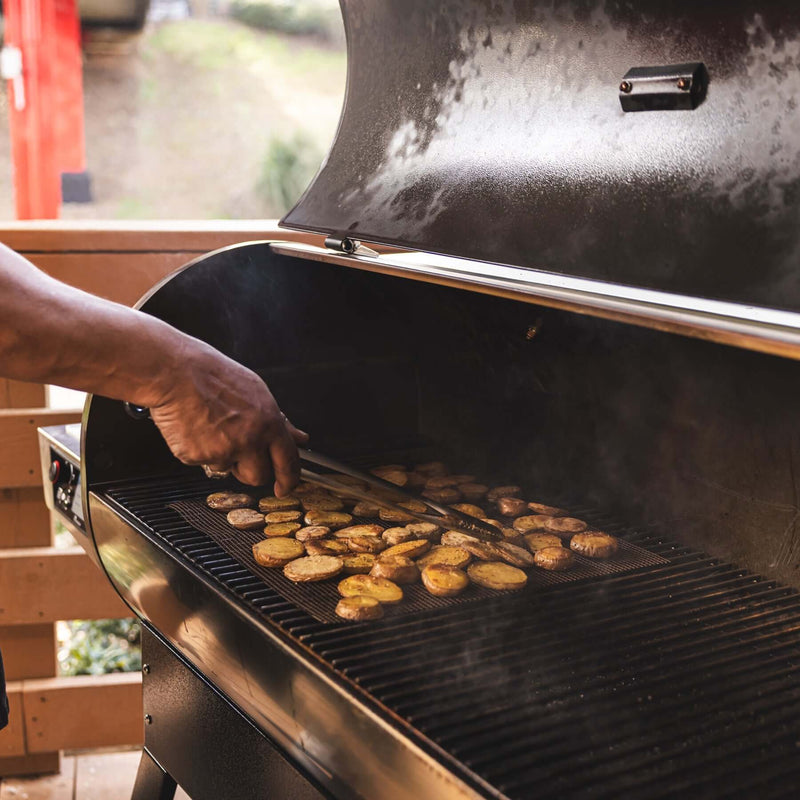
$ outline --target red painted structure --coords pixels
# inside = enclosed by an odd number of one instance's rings
[[[16,213],[18,219],[58,218],[61,199],[62,173],[84,173],[86,168],[84,136],[82,70],[77,0],[5,0],[5,47],[18,49],[5,61],[13,64],[21,55],[21,76],[9,77],[9,102]]]

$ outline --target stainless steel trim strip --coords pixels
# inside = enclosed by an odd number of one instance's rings
[[[392,253],[375,257],[359,254],[343,255],[315,246],[278,241],[270,246],[281,254],[338,264],[343,266],[432,282],[636,325],[785,357],[800,360],[800,314],[792,312],[651,290],[533,270],[427,253]]]

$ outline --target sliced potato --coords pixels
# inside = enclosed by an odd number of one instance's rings
[[[465,484],[473,484],[476,479],[476,475],[466,474],[458,474],[450,477],[455,481],[455,485],[459,486]]]
[[[300,522],[286,522],[284,523],[268,524],[264,529],[264,535],[269,538],[276,537],[282,537],[291,536],[303,527]]]
[[[300,499],[290,495],[290,496],[279,498],[275,496],[268,496],[260,498],[258,502],[258,510],[267,513],[278,511],[292,510],[300,508]]]
[[[427,552],[431,546],[430,542],[426,540],[411,540],[389,547],[381,556],[381,558],[396,556],[405,556],[409,558],[415,558]]]
[[[365,621],[379,619],[383,617],[384,613],[381,603],[374,597],[363,595],[355,595],[357,596],[344,597],[340,599],[336,606],[335,613],[340,617],[347,620],[356,621]]]
[[[425,484],[425,488],[434,490],[456,486],[459,482],[456,476],[448,475],[443,476],[437,476],[428,478]]]
[[[470,579],[475,583],[486,588],[501,590],[513,590],[520,589],[527,584],[527,575],[519,568],[500,562],[476,562],[469,566],[467,572]]]
[[[301,498],[301,505],[305,511],[309,511],[316,510],[333,512],[342,510],[344,507],[344,501],[340,498],[330,494],[319,494],[313,495],[309,494]]]
[[[570,517],[550,517],[545,525],[545,530],[553,533],[564,534],[571,534],[580,533],[586,531],[588,527],[587,523],[578,519]]]
[[[383,540],[390,546],[413,540],[424,538],[416,535],[406,527],[395,527],[389,528],[383,531],[382,536]]]
[[[444,564],[430,564],[422,570],[422,582],[426,589],[433,595],[441,597],[453,597],[463,592],[469,586],[469,579],[466,573],[457,567]]]
[[[413,522],[414,516],[406,512],[390,508],[380,508],[378,515],[381,520],[392,523],[406,523]]]
[[[334,534],[336,538],[344,539],[355,536],[376,536],[380,537],[383,532],[383,527],[377,524],[359,524],[355,525],[349,526],[340,529]]]
[[[471,560],[471,554],[461,547],[440,545],[433,548],[427,553],[420,557],[417,562],[418,567],[421,569],[433,564],[440,564],[457,567],[461,569],[467,566]]]
[[[435,502],[448,505],[459,502],[462,498],[460,491],[453,487],[448,487],[439,489],[425,489],[422,493],[423,496]]]
[[[403,600],[403,591],[398,585],[387,579],[365,575],[352,575],[341,581],[338,586],[339,593],[345,597],[364,595],[373,597],[383,604],[397,604]]]
[[[525,535],[524,539],[527,547],[533,553],[538,551],[547,547],[558,547],[562,546],[562,542],[561,538],[555,534],[551,534],[543,532],[533,532]]]
[[[249,508],[256,505],[256,501],[250,494],[226,491],[211,493],[206,499],[206,504],[211,508],[217,510],[228,511],[241,508]]]
[[[263,514],[253,509],[240,508],[229,511],[226,516],[228,523],[234,527],[241,530],[252,530],[260,528],[264,525],[265,518]]]
[[[253,556],[257,563],[269,567],[280,567],[304,555],[304,548],[302,542],[285,537],[262,540],[253,546]]]
[[[521,532],[518,531],[513,528],[503,527],[501,532],[505,541],[508,541],[521,547],[525,545],[524,537]]]
[[[377,558],[369,574],[374,577],[386,578],[396,583],[401,585],[414,583],[419,580],[420,572],[417,566],[409,557],[401,556],[394,556]]]
[[[405,530],[411,535],[411,538],[422,539],[431,539],[441,532],[441,528],[433,523],[417,522],[405,526]]]
[[[523,533],[546,530],[546,524],[551,517],[539,515],[524,515],[516,518],[513,523],[513,527],[517,530]]]
[[[474,502],[486,496],[487,492],[489,491],[489,487],[485,485],[476,483],[462,483],[458,485],[458,489],[466,500]]]
[[[341,559],[334,556],[324,555],[316,555],[298,558],[285,565],[283,571],[287,578],[295,582],[313,582],[327,579],[337,575],[343,570],[343,564]]]
[[[528,502],[528,508],[536,514],[555,517],[568,516],[568,512],[560,508],[535,502]]]
[[[572,538],[570,544],[570,548],[575,552],[591,558],[603,559],[608,558],[616,552],[618,548],[618,540],[614,537],[608,534],[597,531],[586,531],[586,532],[575,534]]]
[[[528,511],[527,503],[522,499],[511,497],[501,497],[496,502],[498,512],[502,515],[508,517],[518,517],[524,514]]]
[[[306,482],[302,482],[292,490],[292,494],[299,497],[310,494],[318,494],[322,489],[317,485]]]
[[[299,510],[290,510],[288,511],[277,511],[266,514],[265,521],[268,524],[288,522],[293,522],[299,520],[302,516],[302,512]]]
[[[349,549],[346,541],[329,539],[313,539],[305,542],[305,550],[308,555],[322,555],[343,556],[349,552]]]
[[[306,525],[313,526],[321,525],[334,529],[339,529],[347,526],[351,524],[353,520],[352,515],[342,512],[326,511],[315,509],[307,512],[304,517]]]
[[[295,537],[298,540],[304,542],[315,540],[323,539],[329,536],[331,532],[330,528],[323,526],[309,526],[302,528],[296,532]]]
[[[366,517],[373,517],[378,516],[380,510],[380,506],[374,503],[368,502],[370,501],[361,500],[353,507],[352,512],[355,516]]]
[[[452,508],[465,514],[481,519],[486,519],[488,516],[486,512],[479,506],[471,503],[459,503],[452,505]]]
[[[561,546],[557,547],[548,547],[537,551],[534,556],[536,566],[553,571],[562,571],[570,569],[573,565],[574,561],[574,557],[571,551]]]
[[[464,542],[469,541],[478,541],[476,537],[467,534],[460,531],[448,530],[443,533],[441,539],[441,544],[443,545],[459,547],[463,547]]]
[[[491,502],[494,502],[503,497],[516,497],[522,492],[521,487],[514,485],[505,485],[490,489],[487,495],[487,499]]]
[[[357,574],[368,574],[376,562],[375,556],[370,553],[359,553],[357,554],[342,556],[343,572],[348,575]]]
[[[499,555],[501,559],[517,567],[525,568],[534,566],[534,557],[528,550],[507,541],[500,541],[491,543],[492,549]]]
[[[401,487],[405,487],[408,481],[408,476],[406,470],[390,470],[376,474],[377,476],[383,480]]]
[[[387,549],[388,545],[383,539],[378,536],[351,536],[344,540],[352,552],[377,554]]]
[[[409,489],[416,490],[421,489],[425,485],[427,478],[419,472],[412,471],[407,473],[407,479],[406,488]]]

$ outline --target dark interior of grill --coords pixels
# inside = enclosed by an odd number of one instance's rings
[[[144,307],[263,373],[283,408],[320,451],[370,464],[435,454],[457,471],[473,472],[489,483],[518,482],[528,498],[563,505],[596,525],[669,559],[669,565],[487,601],[478,611],[472,606],[364,624],[322,625],[273,591],[168,507],[171,501],[203,496],[211,485],[199,472],[174,463],[150,422],[130,420],[118,403],[94,397],[87,433],[86,468],[91,488],[145,533],[276,629],[486,797],[667,797],[684,790],[691,796],[782,796],[800,777],[800,688],[800,596],[782,581],[797,584],[795,450],[790,399],[798,381],[796,365],[788,361],[507,300],[275,255],[266,245],[251,245],[213,255],[166,284]]]

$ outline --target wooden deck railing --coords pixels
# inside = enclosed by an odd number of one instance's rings
[[[131,673],[69,678],[56,677],[55,621],[66,619],[96,619],[124,617],[127,610],[106,580],[80,548],[58,549],[53,546],[50,517],[43,500],[36,427],[79,420],[79,410],[65,412],[46,408],[45,386],[0,379],[0,643],[9,682],[11,724],[0,735],[0,776],[58,770],[61,749],[137,744],[143,740],[140,675]],[[0,223],[0,241],[21,253],[58,279],[118,302],[133,304],[148,288],[177,267],[213,249],[245,241],[280,238],[322,243],[319,237],[278,230],[274,222],[100,223],[44,223]]]

